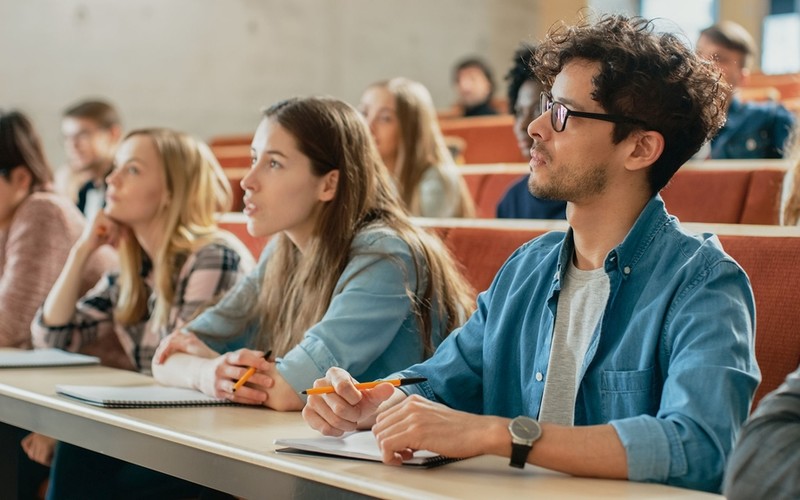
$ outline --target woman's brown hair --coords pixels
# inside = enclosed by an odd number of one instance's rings
[[[436,111],[430,94],[422,83],[399,77],[390,80],[376,83],[371,86],[385,89],[395,97],[397,118],[400,131],[397,166],[395,175],[400,193],[400,197],[410,212],[416,215],[421,214],[421,210],[418,187],[426,171],[433,168],[444,181],[447,197],[457,197],[459,204],[457,209],[453,215],[457,217],[473,217],[475,212],[473,202],[466,185],[460,175],[448,175],[447,169],[458,169],[447,147],[437,119]]]
[[[266,267],[261,293],[261,348],[271,347],[277,356],[282,356],[300,342],[305,332],[322,318],[329,306],[337,283],[348,262],[354,255],[351,247],[356,233],[368,227],[384,227],[393,231],[409,246],[416,270],[416,289],[412,290],[406,285],[419,325],[426,356],[434,351],[432,317],[446,317],[446,324],[436,326],[449,333],[473,308],[473,292],[457,269],[450,254],[437,237],[413,225],[407,213],[396,197],[394,187],[375,147],[365,122],[356,109],[342,101],[331,98],[310,97],[279,102],[265,111],[265,118],[278,124],[293,136],[300,151],[309,158],[314,175],[322,176],[334,169],[340,171],[335,197],[321,207],[311,239],[303,253],[281,232],[277,236],[276,248]]]
[[[18,167],[26,168],[31,174],[31,192],[38,191],[50,191],[52,187],[52,171],[44,153],[40,138],[29,118],[19,111],[11,111],[6,113],[0,111],[0,174],[7,177],[11,170]]]

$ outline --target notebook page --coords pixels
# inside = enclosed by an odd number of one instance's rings
[[[67,366],[94,365],[100,363],[99,357],[89,356],[77,353],[73,353],[53,348],[47,348],[45,349],[11,351],[4,351],[0,352],[0,368],[17,368],[34,367]]]
[[[316,438],[294,439],[281,439],[275,440],[274,444],[305,451],[329,455],[375,461],[381,461],[381,454],[374,435],[371,431],[360,431],[347,434],[340,438],[323,436]],[[446,459],[437,454],[426,450],[415,451],[414,457],[404,462],[404,464],[415,465],[422,465]]]

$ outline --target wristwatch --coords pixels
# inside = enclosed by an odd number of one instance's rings
[[[529,453],[535,441],[541,437],[542,431],[539,423],[535,419],[525,416],[518,416],[510,421],[508,428],[512,441],[512,451],[509,465],[518,468],[524,468]]]

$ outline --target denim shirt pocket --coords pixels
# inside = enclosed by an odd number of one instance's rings
[[[645,414],[654,416],[658,407],[658,399],[656,394],[655,371],[653,367],[641,370],[625,371],[602,371],[601,386],[601,395],[603,416],[606,422]]]

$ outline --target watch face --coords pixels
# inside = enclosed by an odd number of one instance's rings
[[[541,429],[537,421],[528,417],[518,417],[513,419],[510,426],[511,433],[517,438],[527,440],[534,440],[538,439],[541,433]]]

